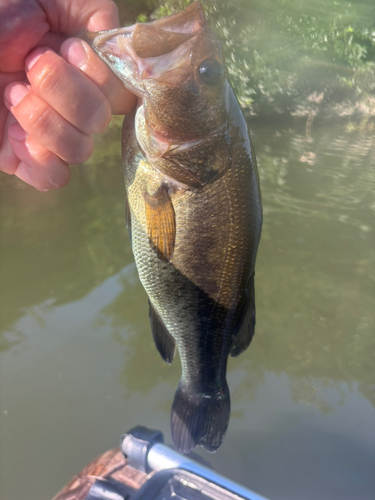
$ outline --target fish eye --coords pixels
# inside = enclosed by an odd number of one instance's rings
[[[203,62],[202,62],[199,68],[199,75],[201,80],[207,85],[212,86],[217,84],[221,80],[224,70],[222,65],[216,61],[212,60],[208,60]]]

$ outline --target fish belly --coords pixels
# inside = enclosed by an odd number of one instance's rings
[[[256,201],[250,189],[244,190],[244,179],[251,188],[251,179],[246,179],[246,171],[229,172],[216,182],[199,191],[170,188],[170,195],[175,214],[176,226],[175,246],[172,258],[167,262],[160,259],[151,244],[148,236],[144,193],[152,195],[169,182],[143,159],[139,164],[132,183],[127,188],[128,201],[132,219],[132,239],[133,251],[140,278],[154,308],[177,344],[182,364],[182,379],[208,393],[217,390],[225,377],[226,364],[236,319],[235,314],[249,278],[253,272],[258,235],[249,222],[252,210],[256,211]]]

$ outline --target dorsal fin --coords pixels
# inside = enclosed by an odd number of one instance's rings
[[[144,194],[146,212],[147,228],[147,232],[151,243],[156,252],[159,259],[165,262],[169,262],[172,258],[175,244],[175,236],[176,232],[174,207],[168,194],[166,186],[162,186],[154,196],[147,193]]]
[[[164,324],[157,313],[154,309],[150,301],[149,302],[149,313],[150,321],[153,337],[156,347],[164,361],[170,364],[174,357],[176,349],[176,344],[174,338],[170,334],[166,328]]]

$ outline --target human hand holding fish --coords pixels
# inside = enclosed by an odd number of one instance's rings
[[[135,97],[122,84],[86,43],[72,37],[85,30],[97,31],[119,27],[117,7],[111,0],[56,0],[50,1],[0,0],[0,170],[16,176],[41,191],[63,187],[70,179],[70,171],[68,165],[83,162],[91,156],[94,147],[92,135],[103,131],[109,123],[112,114],[125,114],[135,106]]]

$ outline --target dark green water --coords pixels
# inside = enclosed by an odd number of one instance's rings
[[[375,498],[375,238],[375,133],[369,122],[314,121],[306,127],[306,121],[252,120],[251,127],[259,163],[264,205],[264,227],[258,256],[256,286],[257,306],[257,331],[249,351],[230,362],[228,379],[232,395],[232,416],[223,447],[214,455],[199,451],[216,469],[271,499],[371,500]],[[148,321],[147,300],[137,276],[124,223],[124,195],[119,148],[119,128],[115,125],[99,139],[95,155],[87,164],[73,168],[72,182],[61,191],[41,194],[4,174],[0,176],[0,500],[48,500],[75,474],[97,455],[117,445],[121,434],[138,423],[162,430],[170,443],[169,411],[180,374],[179,360],[165,366],[153,344]]]

